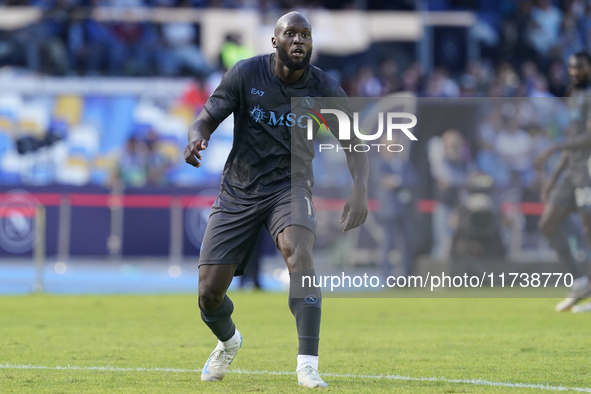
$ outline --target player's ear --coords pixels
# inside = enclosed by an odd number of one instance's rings
[[[276,38],[274,37],[271,38],[272,46],[274,48],[276,48],[277,44],[276,46]]]

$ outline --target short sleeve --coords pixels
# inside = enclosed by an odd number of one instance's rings
[[[335,92],[335,97],[346,98],[348,98],[347,94],[345,92],[339,84]]]
[[[237,63],[224,75],[219,85],[212,94],[207,101],[204,108],[211,116],[219,122],[221,122],[231,114],[239,109],[240,101],[240,73],[239,66]]]

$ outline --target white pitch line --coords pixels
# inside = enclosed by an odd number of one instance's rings
[[[364,379],[376,379],[410,381],[421,381],[455,383],[496,387],[527,388],[554,391],[570,391],[591,393],[591,388],[568,387],[560,386],[553,386],[541,384],[513,383],[509,382],[497,382],[478,379],[449,379],[442,377],[412,377],[397,375],[376,375],[354,374],[341,374],[328,372],[320,374],[325,377]],[[54,370],[79,370],[100,371],[123,372],[166,372],[189,373],[199,373],[202,369],[154,368],[156,367],[145,368],[141,367],[129,368],[108,366],[88,366],[84,367],[74,366],[57,366],[53,367],[47,366],[7,364],[0,364],[0,369],[31,369]],[[277,371],[251,371],[239,369],[234,369],[227,372],[236,374],[281,375],[295,375],[295,372]]]

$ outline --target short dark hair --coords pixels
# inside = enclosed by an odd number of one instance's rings
[[[574,56],[578,58],[585,59],[590,66],[591,64],[591,55],[586,51],[581,51],[576,53],[572,56]]]

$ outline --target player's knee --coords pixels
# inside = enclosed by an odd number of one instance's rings
[[[203,289],[203,292],[200,288],[199,295],[199,301],[200,307],[205,313],[209,312],[210,313],[216,310],[223,301],[225,296],[225,293],[214,292],[209,289]]]
[[[292,247],[291,243],[290,243],[283,241],[285,242],[280,243],[278,247],[283,257],[287,262],[290,257],[291,257],[292,251]]]
[[[288,262],[290,272],[297,272],[307,270],[313,268],[313,264],[312,251],[310,246],[304,243],[296,244],[291,251],[291,255]]]

